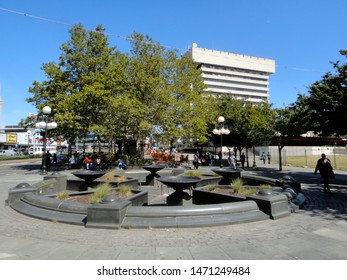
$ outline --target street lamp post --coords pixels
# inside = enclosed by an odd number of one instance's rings
[[[223,159],[222,161],[223,156],[222,147],[223,147],[222,142],[222,137],[223,134],[226,135],[230,134],[230,130],[224,125],[225,119],[223,116],[219,116],[218,119],[218,127],[213,130],[213,134],[221,136],[221,149],[220,151],[221,155],[220,164],[220,168],[223,168]]]
[[[255,156],[256,158],[255,151],[255,146],[253,143],[253,166],[251,167],[256,167],[256,163]]]
[[[43,138],[43,163],[41,175],[46,175],[47,173],[47,160],[46,156],[47,142],[46,143],[47,135],[47,130],[54,129],[57,127],[57,123],[53,121],[54,122],[47,122],[49,121],[49,117],[51,113],[52,109],[48,106],[44,106],[42,110],[43,116],[43,121],[37,122],[35,126],[40,129],[43,130],[44,133]]]
[[[282,144],[282,134],[280,132],[276,132],[275,136],[277,137],[278,141],[278,145],[279,161],[279,171],[282,171],[282,154],[281,152],[283,147]]]
[[[27,130],[28,139],[27,144],[27,154],[29,159],[30,157],[30,141],[31,131],[29,130]]]

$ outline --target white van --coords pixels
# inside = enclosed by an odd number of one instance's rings
[[[0,156],[15,156],[16,154],[17,153],[13,150],[0,150]]]
[[[44,153],[44,149],[43,146],[38,146],[32,147],[32,145],[29,149],[29,154],[32,155],[42,155]],[[52,154],[57,153],[56,146],[48,146],[46,147],[47,151],[48,151]]]

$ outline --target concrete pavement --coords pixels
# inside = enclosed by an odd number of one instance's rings
[[[282,172],[278,172],[278,166],[259,163],[257,168],[250,168],[247,172],[278,178],[286,174],[292,175],[297,180],[303,182],[303,191],[307,199],[305,208],[282,219],[215,227],[165,229],[122,229],[118,230],[96,229],[40,220],[22,215],[5,204],[7,197],[8,189],[22,182],[34,183],[43,179],[38,171],[39,161],[26,160],[19,162],[0,163],[0,199],[2,203],[0,207],[0,259],[25,260],[134,260],[233,260],[343,260],[347,260],[347,172],[337,171],[335,180],[331,183],[333,194],[329,196],[322,192],[320,176],[313,176],[313,169],[296,168],[284,166]],[[60,171],[69,175],[71,171]]]

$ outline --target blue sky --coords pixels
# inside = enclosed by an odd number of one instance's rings
[[[43,63],[58,61],[61,45],[69,40],[69,30],[73,24],[81,23],[86,29],[93,29],[101,23],[109,35],[110,44],[125,52],[129,51],[129,45],[125,37],[131,35],[134,31],[147,34],[162,45],[179,49],[184,53],[195,41],[200,47],[273,59],[276,61],[276,73],[270,77],[270,101],[276,107],[283,107],[295,101],[298,93],[306,93],[307,86],[320,79],[324,73],[332,70],[331,61],[345,61],[338,51],[342,49],[347,49],[346,22],[347,1],[343,0],[295,0],[287,1],[265,0],[261,1],[253,0],[246,1],[234,0],[178,0],[174,1],[156,0],[94,0],[34,0],[0,0],[0,94],[3,102],[2,115],[0,119],[0,127],[11,124],[16,124],[30,113],[36,113],[36,109],[24,100],[32,95],[27,91],[34,81],[43,81],[45,77],[41,67]]]

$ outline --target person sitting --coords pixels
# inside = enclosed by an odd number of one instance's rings
[[[74,155],[70,155],[72,156],[69,158],[68,164],[68,168],[71,169],[72,169],[72,168],[75,163],[75,159]]]
[[[89,156],[88,155],[85,159],[86,169],[90,170],[88,169],[93,169],[92,167],[93,163],[92,158]]]
[[[120,158],[122,159],[119,159],[118,166],[118,168],[123,169],[127,169],[127,166],[124,159]]]

